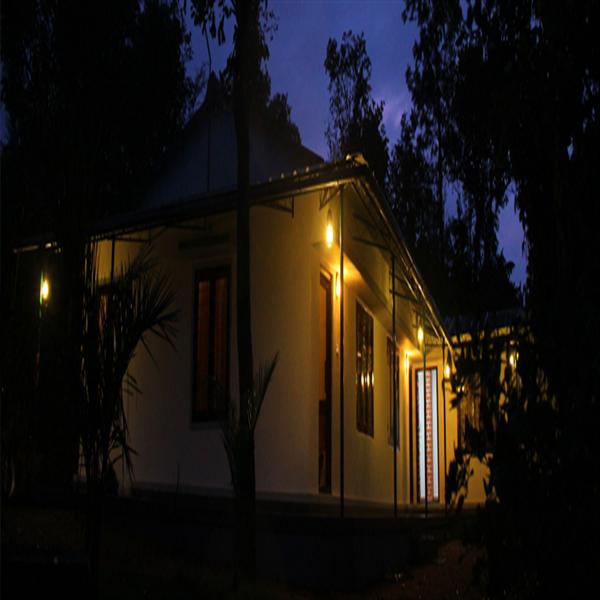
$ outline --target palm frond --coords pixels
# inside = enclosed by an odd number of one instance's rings
[[[254,433],[256,426],[264,400],[274,372],[277,365],[279,353],[277,352],[271,360],[271,361],[260,365],[258,372],[255,376],[253,387],[249,396],[248,409],[249,428]]]
[[[169,276],[160,269],[150,247],[144,249],[129,261],[123,264],[117,275],[106,284],[100,284],[94,246],[90,244],[86,253],[83,316],[84,330],[82,338],[82,406],[80,412],[82,420],[82,444],[90,465],[112,463],[114,450],[122,449],[129,475],[133,476],[132,456],[135,452],[128,443],[129,431],[123,403],[123,394],[141,393],[140,386],[128,369],[140,343],[148,352],[152,360],[156,363],[149,346],[149,336],[155,336],[165,341],[173,348],[179,311],[173,308],[176,297]]]
[[[236,493],[239,489],[240,481],[247,478],[249,465],[247,458],[253,446],[255,430],[263,403],[278,361],[278,353],[276,353],[272,360],[261,365],[254,377],[253,387],[242,401],[247,401],[248,423],[242,423],[240,419],[240,411],[230,402],[228,419],[222,422],[222,438],[229,464],[233,487]]]

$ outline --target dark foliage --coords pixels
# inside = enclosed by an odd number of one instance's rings
[[[115,209],[130,206],[147,181],[147,176],[164,151],[166,143],[184,124],[195,102],[197,84],[185,75],[185,63],[190,57],[190,38],[176,2],[113,1],[101,7],[91,2],[55,2],[43,0],[2,2],[2,98],[8,117],[8,142],[3,152],[3,195],[17,215],[25,207],[32,208],[29,218],[16,233],[29,235],[40,228],[59,230],[61,221],[68,217],[69,227],[80,216],[88,220]]]
[[[389,187],[394,209],[420,268],[444,315],[481,314],[518,305],[519,299],[510,278],[513,265],[505,260],[498,247],[498,214],[507,202],[508,176],[493,160],[493,149],[479,137],[483,124],[474,119],[471,104],[478,93],[477,86],[463,92],[458,83],[463,75],[458,57],[464,38],[464,26],[460,4],[456,2],[434,2],[416,0],[406,2],[404,18],[418,20],[419,36],[413,48],[414,66],[407,70],[407,82],[413,101],[412,112],[403,118],[401,138],[394,147],[390,169]]]
[[[471,231],[457,231],[456,239],[472,237],[480,265],[493,265],[493,247],[482,243],[494,228],[494,209],[513,197],[526,233],[529,263],[526,298],[529,320],[526,337],[519,340],[518,385],[496,390],[490,383],[498,374],[489,345],[471,353],[474,358],[467,370],[475,368],[480,380],[486,379],[489,392],[482,402],[499,416],[483,433],[493,447],[488,486],[489,499],[483,514],[485,541],[488,551],[491,593],[533,597],[580,595],[591,583],[600,560],[597,549],[584,541],[598,537],[600,524],[596,509],[600,494],[600,464],[594,441],[600,416],[598,379],[600,319],[598,315],[600,238],[595,231],[599,216],[600,179],[597,167],[600,162],[600,50],[596,39],[600,24],[600,8],[596,2],[539,3],[511,1],[463,2],[451,13],[433,9],[437,3],[409,2],[407,13],[428,28],[433,21],[441,34],[427,39],[427,51],[433,55],[443,50],[447,31],[459,31],[452,41],[449,120],[453,125],[454,160],[448,166],[464,187],[466,201],[460,217],[476,225]]]
[[[369,164],[381,189],[385,189],[388,165],[388,141],[382,121],[384,105],[383,101],[378,103],[371,97],[371,62],[366,49],[366,42],[363,34],[356,35],[349,31],[343,34],[340,45],[335,39],[329,39],[324,65],[329,77],[330,109],[330,118],[326,131],[326,135],[331,160],[342,160],[349,154],[361,152]]]
[[[276,15],[268,9],[268,5],[265,1],[259,8],[261,27],[260,39],[257,52],[250,56],[253,71],[249,87],[248,109],[251,120],[257,122],[275,135],[293,144],[301,144],[300,130],[292,120],[287,93],[272,93],[271,80],[265,64],[269,57],[268,39],[273,36],[277,28]],[[192,14],[195,22],[202,30],[204,35],[216,39],[219,44],[225,43],[225,20],[236,14],[236,2],[192,2]],[[234,100],[234,72],[235,66],[234,53],[228,57],[225,69],[218,76],[211,74],[216,92],[214,101],[217,106],[232,109]]]
[[[127,441],[110,424],[113,415],[87,409],[86,394],[115,399],[118,377],[109,382],[104,363],[100,380],[82,380],[82,352],[98,361],[110,344],[103,346],[97,336],[90,338],[88,325],[97,318],[89,302],[86,257],[89,246],[89,226],[99,218],[134,206],[171,138],[183,127],[196,101],[200,81],[186,77],[185,64],[190,55],[190,39],[178,1],[111,1],[101,6],[91,2],[57,2],[50,0],[3,1],[2,6],[2,98],[7,114],[8,137],[2,153],[2,338],[18,340],[7,351],[6,363],[21,371],[2,372],[3,436],[3,459],[19,469],[15,480],[23,492],[31,485],[70,486],[76,468],[80,439],[84,447],[94,431],[114,447]],[[103,490],[104,470],[92,469],[92,459],[86,464],[91,486]],[[51,293],[47,303],[39,301],[40,271],[50,279]],[[34,241],[37,252],[16,254],[12,251]]]

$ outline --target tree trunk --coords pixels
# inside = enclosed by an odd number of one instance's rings
[[[237,147],[237,175],[238,197],[237,224],[237,329],[239,381],[239,389],[241,404],[240,415],[244,424],[246,420],[247,405],[243,400],[252,386],[253,374],[253,361],[251,327],[250,264],[249,181],[249,114],[248,81],[250,73],[249,57],[252,53],[250,48],[252,44],[249,22],[255,15],[258,19],[258,4],[254,1],[238,3],[237,19],[236,62],[237,70],[234,82],[234,112]]]
[[[237,221],[237,336],[240,404],[239,413],[241,436],[245,443],[241,445],[242,452],[238,458],[239,482],[236,501],[237,533],[236,537],[237,547],[236,555],[238,571],[251,579],[255,576],[255,486],[253,433],[248,423],[248,398],[253,385],[253,360],[251,326],[250,242],[249,169],[249,79],[251,72],[254,40],[252,34],[258,25],[258,1],[251,0],[237,2],[236,13],[237,25],[235,55],[236,72],[234,79],[234,112],[237,147],[237,174],[238,196]]]
[[[103,499],[104,487],[103,474],[99,472],[98,457],[93,452],[91,457],[86,457],[87,499],[86,530],[85,534],[86,550],[88,557],[90,569],[90,582],[91,586],[90,593],[90,597],[98,597],[99,593],[99,570],[101,539],[103,519]]]

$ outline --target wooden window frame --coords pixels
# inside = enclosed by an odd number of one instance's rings
[[[230,318],[231,280],[229,266],[217,266],[219,267],[200,268],[196,269],[194,274],[193,311],[192,379],[191,417],[192,423],[201,423],[222,420],[228,417],[229,378],[230,370],[230,342],[231,322]],[[227,298],[226,315],[226,337],[225,350],[226,354],[225,365],[225,384],[223,392],[224,400],[223,406],[217,410],[209,408],[204,411],[197,410],[196,405],[197,387],[198,319],[199,284],[203,281],[210,281],[209,302],[209,333],[208,356],[208,373],[214,375],[215,355],[214,351],[215,335],[215,307],[214,303],[215,291],[215,282],[224,277],[226,281]]]

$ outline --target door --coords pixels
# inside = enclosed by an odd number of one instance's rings
[[[418,501],[439,502],[439,467],[438,450],[439,442],[438,435],[437,368],[428,368],[427,370],[417,369],[416,374],[416,405],[417,479]]]
[[[331,399],[332,395],[331,388],[331,379],[332,357],[331,353],[332,337],[332,291],[331,278],[322,273],[320,279],[319,302],[319,387],[318,410],[319,419],[318,448],[318,480],[320,493],[331,493]]]

